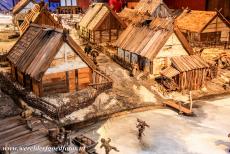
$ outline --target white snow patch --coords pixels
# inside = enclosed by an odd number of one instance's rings
[[[226,145],[220,143],[223,142],[228,142],[225,137],[216,135],[212,135],[204,133],[195,133],[197,134],[191,133],[193,134],[187,134],[187,137],[185,139],[185,143],[187,144],[187,148],[189,152],[203,154],[223,154],[226,148],[227,148]]]
[[[105,93],[101,93],[95,100],[93,104],[95,108],[96,106],[97,110],[102,110],[100,109],[104,108],[104,106],[108,103],[109,97],[110,99],[109,95],[108,95]]]
[[[117,104],[119,102],[115,99],[113,99],[106,105],[105,105],[104,109],[106,110],[113,106]]]
[[[146,88],[144,86],[140,86],[138,87],[135,85],[133,85],[133,90],[134,88],[135,93],[139,95],[143,102],[156,102],[156,99],[154,94]]]
[[[81,121],[85,119],[83,118],[89,113],[93,111],[93,110],[92,106],[90,106],[88,107],[74,112],[69,115],[66,116],[66,119],[75,120],[77,119]]]

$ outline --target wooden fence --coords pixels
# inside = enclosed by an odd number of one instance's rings
[[[0,74],[0,87],[2,91],[9,95],[13,98],[15,102],[19,102],[19,97],[31,106],[42,111],[43,113],[56,120],[59,120],[67,115],[68,115],[73,112],[88,106],[92,104],[97,96],[104,91],[112,88],[112,79],[105,74],[105,73],[101,72],[98,70],[94,70],[94,80],[93,84],[90,84],[89,87],[84,90],[78,92],[72,97],[76,96],[74,100],[60,106],[56,106],[41,98],[34,95],[31,95],[30,92],[18,85],[13,83],[8,75],[7,77],[1,73]]]
[[[92,87],[98,91],[98,93],[99,93],[108,89],[111,89],[112,87],[113,82],[111,78],[103,72],[98,70],[94,70],[93,73],[93,83],[88,85],[91,87]]]

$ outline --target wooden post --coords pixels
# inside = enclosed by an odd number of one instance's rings
[[[109,42],[111,42],[111,28],[109,31]]]
[[[130,51],[130,64],[132,64],[132,53]]]
[[[95,44],[95,31],[93,31],[93,41]]]
[[[100,29],[100,43],[102,43],[102,31]]]
[[[193,103],[192,98],[192,91],[189,92],[190,105],[190,111],[192,112]]]
[[[153,74],[153,61],[150,61],[150,74]]]
[[[124,54],[124,56],[123,60],[125,61],[125,52],[127,51],[123,50]]]

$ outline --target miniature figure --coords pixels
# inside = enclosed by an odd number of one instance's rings
[[[88,57],[88,53],[89,55],[92,49],[92,47],[88,44],[87,44],[84,49],[84,50]]]
[[[137,63],[133,63],[132,65],[132,69],[131,76],[136,76],[138,69],[138,64]]]
[[[100,148],[104,147],[105,151],[106,154],[109,154],[110,151],[113,150],[117,152],[119,152],[119,151],[116,147],[112,146],[109,144],[111,141],[111,140],[109,137],[108,140],[106,140],[103,138],[102,137],[101,142],[102,143],[100,147]]]
[[[148,127],[150,127],[146,122],[139,119],[137,119],[137,123],[138,122],[136,126],[138,129],[138,139],[141,140],[143,135],[144,135],[145,126],[146,127],[150,128]]]

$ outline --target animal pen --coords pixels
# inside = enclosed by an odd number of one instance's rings
[[[115,41],[118,37],[122,30],[126,28],[126,24],[118,17],[118,15],[105,4],[101,3],[95,3],[89,8],[87,12],[82,19],[79,24],[80,30],[80,37],[93,43],[98,43]]]
[[[205,47],[215,47],[230,48],[230,22],[218,11],[201,11],[191,10],[185,9],[181,15],[176,19],[176,24],[183,33],[191,45],[191,46],[196,47],[204,48]]]
[[[11,64],[12,74],[13,78],[26,88],[33,91],[37,96],[41,96],[58,93],[65,93],[78,91],[89,87],[90,86],[97,90],[101,90],[112,87],[112,83],[111,79],[104,74],[98,71],[96,67],[90,58],[84,54],[82,50],[68,34],[61,29],[55,29],[49,26],[42,26],[31,24],[30,26],[20,38],[10,51],[8,55],[8,58]]]

